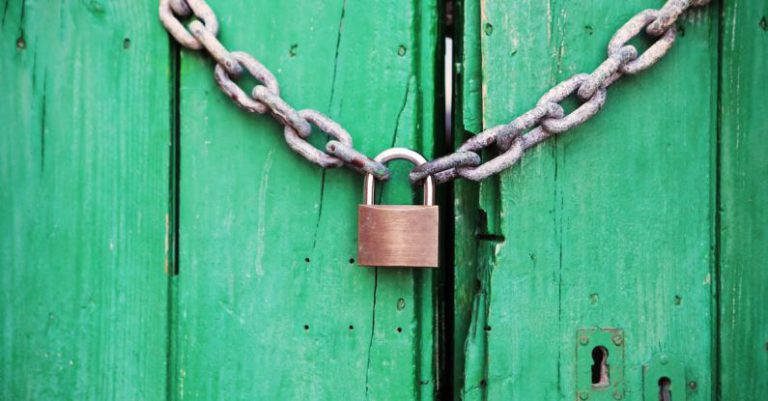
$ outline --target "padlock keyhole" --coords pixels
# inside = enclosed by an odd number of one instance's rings
[[[659,401],[672,401],[671,394],[671,380],[667,377],[661,377],[658,382],[659,388]]]
[[[591,368],[592,386],[594,388],[604,388],[610,386],[609,368],[608,361],[608,349],[602,346],[596,346],[592,351],[593,364]]]

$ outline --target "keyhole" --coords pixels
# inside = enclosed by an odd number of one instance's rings
[[[592,370],[592,388],[602,388],[610,386],[609,370],[609,366],[607,362],[608,358],[608,350],[602,346],[597,346],[592,351],[593,364],[591,368]]]
[[[659,401],[671,401],[671,380],[667,377],[663,377],[658,380],[659,390]]]
[[[592,376],[592,387],[603,387],[607,386],[609,381],[607,371],[607,361],[608,353],[606,347],[599,346],[592,349],[593,364],[591,368]]]

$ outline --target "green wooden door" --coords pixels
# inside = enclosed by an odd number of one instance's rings
[[[435,388],[433,271],[381,270],[356,267],[356,212],[361,196],[362,177],[346,169],[322,170],[286,148],[281,127],[269,118],[240,112],[218,89],[211,76],[213,65],[209,60],[183,51],[178,75],[180,103],[179,236],[178,275],[171,280],[173,395],[180,399],[364,399],[431,399]],[[258,56],[280,79],[282,95],[298,108],[313,108],[333,117],[352,133],[357,148],[370,155],[392,146],[404,146],[428,153],[432,150],[437,12],[434,2],[379,2],[299,0],[277,4],[273,0],[211,1],[225,26],[220,39],[229,46]],[[398,183],[384,188],[385,202],[411,202],[403,164]]]
[[[728,1],[684,14],[678,24],[679,36],[673,49],[655,68],[611,86],[603,112],[586,124],[529,152],[516,168],[479,185],[461,182],[456,185],[457,207],[453,345],[455,357],[453,385],[456,399],[626,400],[660,400],[661,386],[671,384],[673,400],[757,400],[766,398],[766,379],[759,371],[768,363],[768,323],[765,262],[768,193],[764,184],[768,162],[757,154],[767,149],[764,104],[754,96],[766,88],[768,44],[765,1],[742,2]],[[541,93],[574,73],[591,72],[606,56],[605,44],[631,15],[662,2],[633,1],[487,1],[463,3],[462,113],[456,125],[468,135],[504,122],[533,106]],[[601,347],[606,347],[609,381],[604,388],[592,370]]]
[[[0,332],[0,400],[474,400],[576,400],[582,391],[593,399],[658,400],[659,378],[672,378],[674,400],[762,400],[768,392],[768,288],[767,141],[762,96],[768,83],[768,1],[726,1],[684,16],[675,48],[657,67],[611,87],[604,111],[588,124],[529,153],[520,165],[479,185],[461,181],[440,188],[444,217],[443,263],[440,270],[369,269],[356,266],[356,206],[361,200],[362,177],[348,170],[320,170],[286,148],[280,126],[267,117],[244,113],[216,88],[211,59],[173,44],[157,19],[157,1],[61,1],[7,0],[0,5]],[[454,10],[456,141],[527,110],[545,90],[573,73],[591,71],[604,57],[606,44],[613,32],[640,9],[660,6],[661,1],[514,1],[364,0],[209,0],[222,25],[219,39],[231,49],[251,52],[276,74],[283,95],[293,106],[323,111],[350,130],[357,148],[370,156],[394,145],[413,148],[430,158],[453,148],[443,143],[442,46],[446,9]],[[611,392],[591,388],[592,350],[601,344],[610,350]],[[394,163],[395,177],[381,189],[383,203],[411,203],[406,163]]]

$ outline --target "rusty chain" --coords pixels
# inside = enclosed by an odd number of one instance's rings
[[[661,8],[644,10],[632,17],[614,34],[607,47],[608,56],[591,74],[577,74],[559,83],[543,95],[533,108],[506,124],[490,128],[473,136],[452,153],[416,167],[410,172],[410,180],[416,184],[431,175],[436,183],[443,183],[460,177],[474,181],[479,181],[507,169],[517,163],[527,150],[554,135],[563,133],[585,123],[600,111],[606,101],[607,89],[625,74],[636,74],[654,65],[669,51],[677,36],[675,23],[687,9],[707,5],[711,0],[668,0]],[[272,73],[254,57],[245,52],[227,50],[217,38],[219,26],[215,13],[204,0],[159,0],[159,19],[173,38],[184,47],[194,50],[205,49],[216,62],[214,77],[222,91],[244,110],[259,114],[269,113],[284,126],[284,137],[290,148],[311,162],[324,168],[345,166],[364,174],[369,173],[378,179],[385,180],[391,175],[388,168],[356,150],[350,135],[342,126],[320,112],[310,109],[296,110],[281,97],[278,82]],[[306,140],[313,132],[312,124],[331,138],[324,150],[316,148]],[[264,85],[255,85],[249,95],[233,81],[245,71]],[[656,41],[641,54],[629,42],[643,31]],[[574,95],[582,102],[575,110],[566,115],[560,103]],[[497,156],[484,162],[478,152],[486,149],[493,145],[501,152]],[[178,18],[192,18],[186,28]]]
[[[262,114],[268,113],[284,126],[284,139],[291,149],[311,162],[323,168],[332,168],[344,165],[364,174],[369,173],[378,179],[389,179],[390,171],[386,166],[368,157],[353,148],[352,136],[339,124],[318,111],[309,109],[299,110],[294,108],[281,97],[279,84],[273,73],[254,57],[246,52],[229,50],[217,39],[218,21],[213,11],[204,0],[159,0],[159,17],[166,29],[177,42],[188,49],[207,51],[216,62],[214,78],[220,89],[241,108],[251,113]],[[334,140],[328,142],[325,150],[317,149],[306,140],[313,132],[313,125]],[[249,94],[233,81],[246,73],[262,84],[256,85]],[[193,19],[185,28],[180,19]]]

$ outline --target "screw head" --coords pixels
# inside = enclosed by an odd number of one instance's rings
[[[589,398],[589,394],[586,392],[580,392],[579,395],[579,399],[583,401],[588,400]]]
[[[581,336],[579,340],[579,342],[580,344],[585,346],[585,345],[589,344],[589,338],[586,336]]]
[[[620,334],[617,334],[612,337],[612,341],[615,345],[619,346],[623,344],[624,339],[623,338]]]
[[[617,391],[616,390],[613,394],[613,398],[616,400],[621,400],[623,398],[623,394],[621,392]]]
[[[664,354],[659,357],[659,360],[660,364],[665,365],[669,363],[669,358],[668,356]]]

